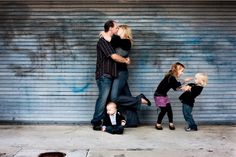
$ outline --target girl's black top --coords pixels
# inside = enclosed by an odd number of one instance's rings
[[[173,90],[177,90],[177,88],[181,86],[181,83],[177,81],[177,79],[173,76],[169,74],[167,74],[164,78],[159,84],[154,94],[154,96],[167,96],[167,92],[172,88]]]

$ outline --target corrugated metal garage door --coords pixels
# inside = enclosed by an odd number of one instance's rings
[[[179,61],[186,65],[185,76],[192,76],[198,72],[207,72],[209,76],[209,84],[197,100],[194,110],[194,116],[198,122],[236,122],[236,77],[235,73],[236,47],[236,2],[201,2],[129,1],[65,1],[61,0],[39,1],[4,1],[0,0],[0,121],[14,122],[55,123],[78,123],[89,122],[93,114],[94,106],[97,96],[97,89],[94,78],[96,58],[96,45],[99,31],[103,29],[104,22],[108,19],[115,19],[123,23],[130,25],[133,30],[135,44],[131,53],[132,63],[130,67],[130,84],[133,95],[137,95],[141,92],[145,94],[153,101],[153,94],[159,82],[172,63]],[[182,116],[181,107],[178,97],[182,92],[170,92],[174,114],[175,121],[184,121]],[[140,116],[142,122],[156,123],[156,107],[143,107]]]

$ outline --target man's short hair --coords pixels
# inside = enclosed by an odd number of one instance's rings
[[[104,25],[104,31],[107,32],[108,32],[110,27],[114,27],[114,25],[115,21],[113,20],[108,20]]]

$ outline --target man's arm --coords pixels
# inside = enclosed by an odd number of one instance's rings
[[[128,57],[129,58],[125,58],[119,55],[114,53],[114,54],[111,55],[111,58],[115,61],[121,63],[130,64],[130,58]]]

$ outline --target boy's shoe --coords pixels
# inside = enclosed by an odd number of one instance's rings
[[[175,130],[175,126],[174,125],[170,125],[169,123],[169,129],[171,130]]]
[[[94,125],[93,128],[93,130],[97,131],[101,131],[102,130],[102,126],[99,125],[99,126]]]
[[[188,132],[194,131],[198,131],[198,129],[197,128],[193,128],[187,127],[189,128],[185,127],[185,131]]]

